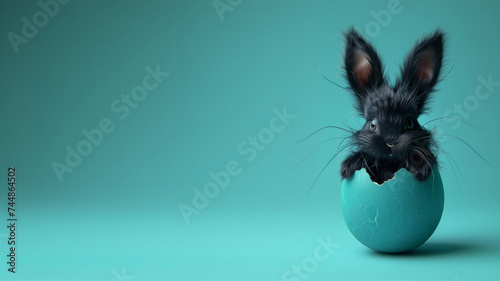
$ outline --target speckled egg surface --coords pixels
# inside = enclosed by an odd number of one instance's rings
[[[367,247],[380,252],[392,253],[410,251],[422,245],[433,233],[440,221],[444,205],[444,195],[442,179],[436,166],[432,174],[424,181],[417,181],[409,171],[402,169],[397,172],[394,179],[388,181],[381,185],[372,182],[367,172],[363,169],[355,172],[353,176],[343,180],[341,194],[342,200],[341,205],[345,222],[354,237]]]

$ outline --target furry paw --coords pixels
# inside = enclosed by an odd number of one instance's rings
[[[355,172],[357,170],[356,167],[347,163],[343,162],[341,166],[341,170],[340,171],[342,179],[348,178],[352,176]]]
[[[362,159],[363,156],[359,153],[354,153],[347,158],[342,162],[340,172],[342,179],[348,178],[352,176],[354,174],[356,170],[360,170],[362,168],[361,163],[363,162]]]
[[[423,166],[416,168],[412,168],[410,171],[414,176],[415,179],[419,181],[425,181],[429,176],[432,172],[432,167],[428,165],[423,165]]]

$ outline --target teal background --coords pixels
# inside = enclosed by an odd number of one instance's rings
[[[342,131],[326,130],[299,144],[294,143],[323,126],[347,123],[357,128],[361,121],[352,110],[350,94],[327,82],[320,73],[345,86],[341,73],[342,32],[354,25],[362,33],[378,11],[386,9],[389,1],[244,1],[219,17],[211,1],[72,1],[59,7],[59,12],[15,53],[7,36],[11,32],[21,35],[22,17],[30,18],[41,9],[36,1],[0,1],[0,113],[1,144],[0,149],[0,225],[7,225],[7,166],[17,167],[17,274],[7,273],[7,228],[0,227],[0,280],[119,280],[115,273],[124,271],[133,280],[189,280],[282,280],[283,273],[312,256],[320,238],[329,238],[339,246],[307,276],[311,280],[497,280],[500,247],[499,188],[496,168],[490,167],[461,142],[451,137],[441,137],[441,146],[453,157],[460,171],[440,153],[445,194],[445,207],[441,223],[429,241],[415,252],[404,255],[379,255],[360,244],[345,227],[340,209],[340,159],[332,162],[309,193],[309,188],[329,158],[337,151],[338,141],[324,147],[305,160],[301,160],[321,146],[307,147],[329,138],[343,136]],[[479,84],[479,76],[500,81],[499,1],[400,1],[401,12],[393,15],[375,36],[367,36],[379,52],[392,81],[398,74],[398,66],[417,39],[439,27],[448,33],[445,73],[454,68],[439,85],[432,104],[432,111],[419,121],[442,117],[447,110],[470,99]],[[434,122],[441,134],[462,137],[495,167],[500,167],[499,91],[498,87],[465,118],[456,113],[449,114],[475,126],[456,125],[456,118]],[[52,161],[64,162],[68,145],[74,148],[84,137],[80,131],[97,128],[101,118],[110,118],[116,128],[70,173],[65,173],[60,183],[51,167]],[[208,172],[223,170],[229,161],[236,160],[243,170],[186,225],[178,204],[192,204],[193,188],[201,190],[211,179]],[[111,102],[142,82],[147,66],[156,67],[171,74],[122,120],[110,108]],[[296,117],[249,161],[237,149],[240,144],[270,125],[274,108],[285,108]]]

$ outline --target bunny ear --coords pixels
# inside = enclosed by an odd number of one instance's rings
[[[419,113],[425,110],[425,106],[429,96],[438,81],[440,70],[441,70],[443,54],[444,34],[437,30],[433,35],[426,38],[417,44],[407,57],[404,66],[401,80],[399,86],[406,85],[410,93],[415,96],[417,103],[417,109]]]
[[[354,92],[358,101],[358,109],[363,110],[363,104],[367,94],[372,90],[382,85],[384,81],[383,76],[383,67],[377,54],[373,47],[368,43],[352,28],[346,35],[346,52],[344,58],[345,69],[347,78],[351,88]]]

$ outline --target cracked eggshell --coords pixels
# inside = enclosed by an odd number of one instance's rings
[[[342,200],[341,204],[344,220],[354,237],[367,247],[380,252],[393,253],[410,251],[422,245],[433,233],[440,221],[444,205],[444,193],[442,179],[436,166],[426,181],[417,181],[409,171],[402,169],[395,174],[395,178],[380,185],[372,182],[367,172],[363,169],[355,172],[353,176],[343,180],[341,194]]]

